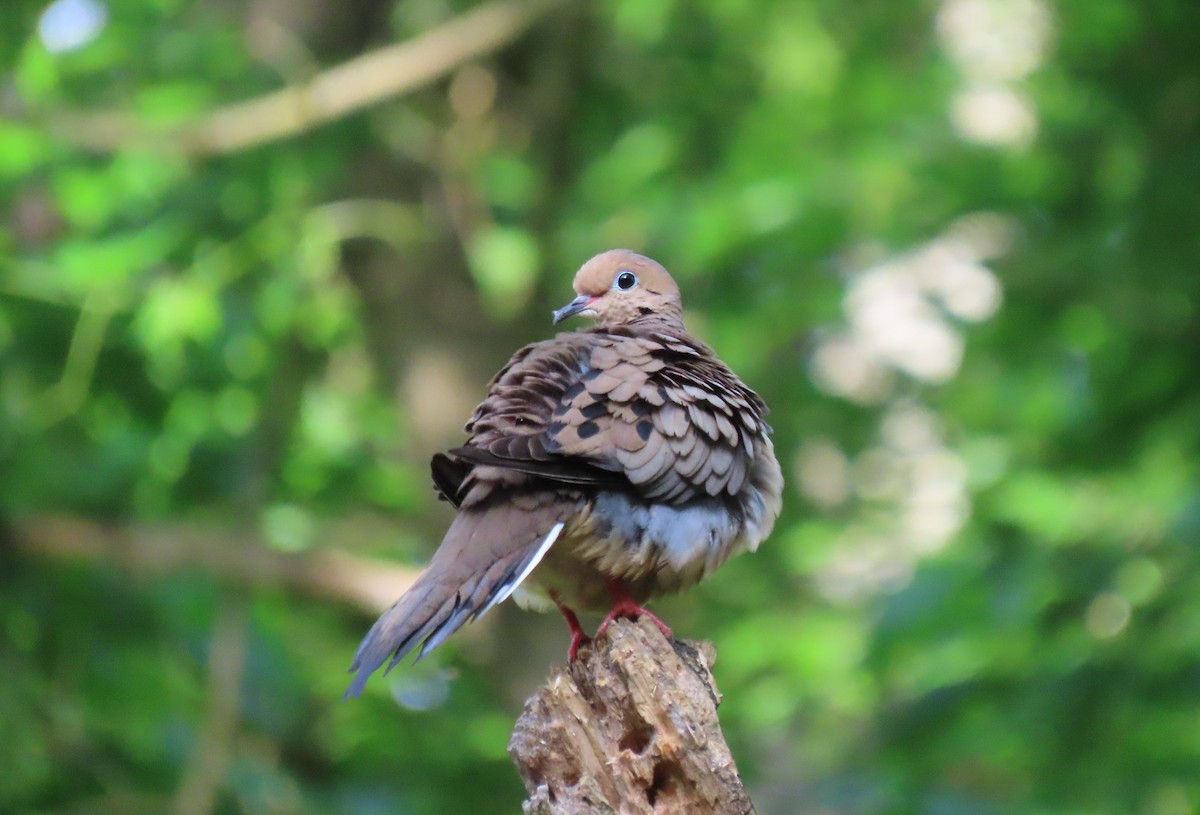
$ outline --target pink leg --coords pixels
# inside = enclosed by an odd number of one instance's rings
[[[576,613],[560,601],[558,592],[551,590],[549,595],[568,624],[571,635],[571,639],[568,652],[568,661],[574,661],[580,646],[591,640],[582,627]]]
[[[598,628],[596,637],[604,636],[611,622],[618,617],[624,617],[634,619],[644,616],[650,619],[656,625],[666,638],[673,639],[673,632],[660,618],[636,602],[624,584],[620,580],[609,578],[607,582],[608,588],[613,598],[613,606]]]

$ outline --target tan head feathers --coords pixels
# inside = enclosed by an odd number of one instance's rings
[[[675,321],[681,320],[682,308],[679,288],[665,268],[653,259],[625,249],[613,249],[594,256],[581,267],[574,278],[573,287],[578,296],[564,307],[554,312],[554,323],[576,314],[594,317],[598,326],[619,326],[641,319],[656,316]]]

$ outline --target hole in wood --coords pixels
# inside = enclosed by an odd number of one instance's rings
[[[630,727],[628,731],[622,736],[618,743],[620,749],[629,751],[637,755],[644,753],[653,738],[654,731],[651,726],[642,721]]]
[[[661,761],[655,766],[651,784],[646,791],[647,801],[653,807],[662,795],[671,796],[676,790],[676,779],[680,771],[678,765],[670,761]]]

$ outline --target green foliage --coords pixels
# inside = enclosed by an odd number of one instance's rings
[[[230,151],[211,136],[301,113],[233,107],[469,10],[464,3],[204,5],[146,0],[59,0],[53,7],[104,9],[103,26],[73,47],[55,46],[44,0],[10,0],[0,12],[0,473],[0,665],[0,810],[15,812],[514,812],[521,792],[503,751],[519,703],[566,648],[558,622],[502,609],[424,662],[373,680],[363,700],[339,702],[353,648],[386,593],[357,571],[337,588],[339,554],[419,565],[449,517],[426,486],[428,453],[452,444],[491,372],[521,343],[550,334],[548,310],[567,301],[572,271],[593,252],[623,244],[659,257],[682,281],[690,323],[767,399],[790,486],[774,537],[699,588],[661,604],[678,632],[716,641],[723,723],[761,813],[1185,813],[1200,807],[1196,682],[1200,671],[1200,247],[1191,224],[1200,208],[1200,119],[1195,2],[943,0],[917,4],[636,0],[557,7],[509,44],[403,96]]]

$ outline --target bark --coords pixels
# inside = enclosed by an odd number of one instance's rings
[[[616,620],[605,636],[580,649],[578,658],[566,668],[556,667],[548,682],[528,700],[518,720],[508,748],[530,795],[523,808],[526,815],[679,815],[690,813],[745,815],[755,812],[719,726],[716,710],[720,700],[711,669],[716,654],[710,642],[668,641],[649,619],[636,622]]]

